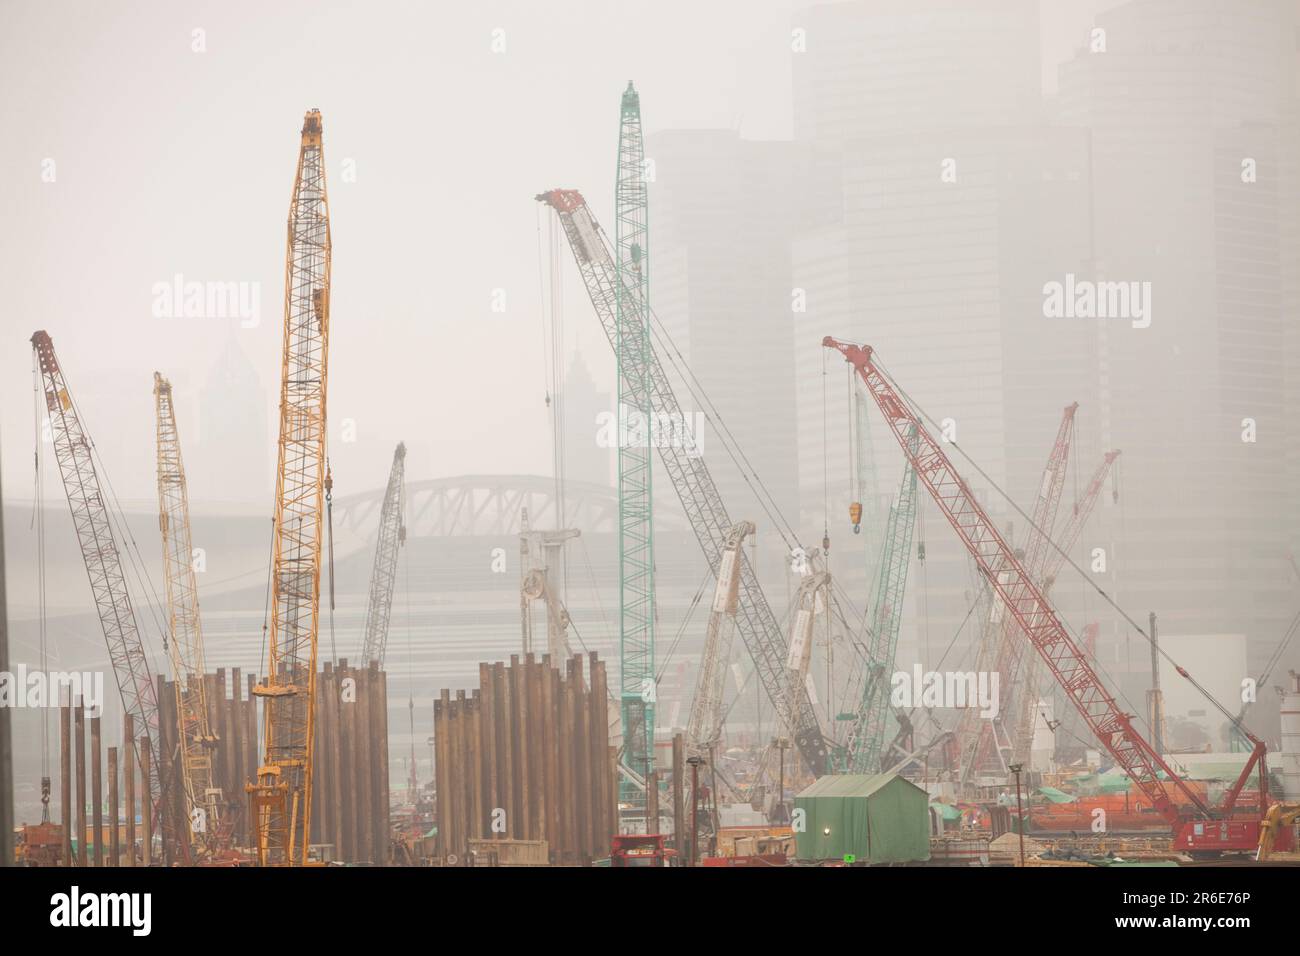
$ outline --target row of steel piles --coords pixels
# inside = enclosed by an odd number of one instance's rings
[[[360,863],[386,863],[390,857],[386,674],[373,661],[367,668],[352,668],[344,658],[336,664],[327,661],[317,679],[313,803],[311,843],[332,846],[332,859]],[[222,790],[223,825],[230,828],[229,842],[236,847],[250,847],[254,838],[250,832],[245,785],[255,779],[263,742],[258,731],[257,701],[252,692],[257,678],[234,668],[204,675],[204,695],[210,733],[217,738],[212,752],[213,784]],[[162,742],[160,756],[171,816],[164,833],[186,835],[187,815],[177,736],[178,721],[174,682],[158,677]],[[167,846],[167,860],[180,860],[178,848]]]
[[[480,687],[469,692],[443,690],[434,704],[435,773],[438,857],[445,866],[467,862],[469,840],[546,840],[552,864],[585,864],[609,854],[610,836],[617,831],[616,750],[609,745],[609,701],[604,662],[589,654],[588,678],[584,684],[582,655],[564,661],[564,674],[546,657],[512,655],[509,663],[480,663]]]
[[[210,735],[217,738],[211,753],[213,786],[221,789],[221,821],[216,825],[228,828],[233,846],[250,846],[252,839],[249,828],[244,785],[256,777],[260,750],[256,698],[251,694],[257,678],[253,675],[242,675],[239,667],[203,675],[203,691]],[[173,839],[187,838],[188,819],[178,738],[178,719],[175,682],[160,675],[156,679],[159,703],[161,747],[160,760],[169,817],[163,832]],[[172,846],[169,840],[165,855],[168,861],[180,861],[179,848]]]
[[[317,681],[311,836],[311,843],[332,845],[334,858],[343,862],[385,864],[391,857],[386,673],[373,661],[363,668],[352,667],[344,657],[335,664],[326,661]]]
[[[160,675],[156,679],[159,707],[159,760],[166,815],[157,819],[141,805],[147,799],[150,750],[147,736],[140,736],[135,747],[108,747],[107,806],[101,771],[100,717],[88,717],[79,702],[61,706],[61,800],[64,841],[63,859],[67,865],[148,865],[153,862],[180,863],[185,859],[177,841],[190,837],[178,738],[179,724],[174,682]],[[312,843],[333,845],[333,859],[365,863],[386,863],[390,859],[386,675],[374,661],[365,669],[350,667],[345,658],[336,665],[326,662],[317,683]],[[211,752],[213,785],[222,789],[222,818],[231,846],[251,845],[244,784],[255,779],[261,749],[256,698],[251,694],[257,678],[233,667],[202,676],[210,734],[217,738]],[[151,859],[154,822],[162,822],[162,860]],[[85,860],[73,849],[73,836],[79,832],[87,837],[76,845],[87,848]],[[86,773],[86,724],[90,729],[90,774]],[[134,735],[131,716],[124,716],[127,741]],[[125,826],[115,829],[111,823],[124,814]]]
[[[148,804],[150,761],[149,737],[141,736],[132,744],[135,729],[130,715],[124,717],[124,745],[107,748],[107,805],[105,801],[101,716],[89,716],[80,698],[60,706],[60,790],[63,840],[62,861],[65,866],[127,866],[151,864],[153,818]],[[87,773],[87,724],[89,728],[89,777]],[[120,817],[125,816],[125,827],[117,826]]]

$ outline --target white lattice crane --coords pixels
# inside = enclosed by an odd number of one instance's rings
[[[210,730],[204,683],[206,668],[189,518],[187,487],[171,385],[161,374],[155,373],[157,472],[160,529],[163,548],[171,659],[178,721],[178,753],[182,774],[191,858],[200,860],[220,850],[224,832],[222,791],[213,778],[213,754],[219,740]]]
[[[687,756],[707,757],[711,748],[719,739],[722,731],[723,691],[734,631],[739,592],[739,570],[743,541],[756,530],[753,522],[741,521],[731,527],[723,547],[715,591],[707,626],[707,630],[687,726],[686,743]]]

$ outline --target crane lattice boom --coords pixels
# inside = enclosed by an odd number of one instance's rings
[[[1047,600],[940,447],[874,361],[872,348],[843,343],[827,336],[823,346],[838,350],[856,369],[919,478],[979,566],[998,598],[1002,600],[1076,709],[1120,769],[1175,830],[1175,844],[1204,852],[1252,848],[1258,842],[1260,821],[1268,805],[1268,785],[1263,743],[1258,742],[1242,773],[1217,812],[1212,812],[1132,726],[1132,716],[1122,712]],[[1260,776],[1260,803],[1258,815],[1248,818],[1233,815],[1236,797],[1256,765]],[[1171,799],[1169,787],[1177,788],[1186,802],[1182,809]],[[914,428],[920,440],[918,449],[909,448],[908,438]]]
[[[380,514],[378,538],[370,582],[361,659],[362,663],[376,661],[383,667],[396,576],[398,553],[405,541],[406,530],[403,523],[405,447],[403,442],[396,447]]]
[[[897,498],[889,513],[871,611],[871,638],[865,662],[862,689],[852,728],[846,742],[846,762],[848,772],[858,774],[881,772],[885,729],[890,708],[890,675],[893,668],[902,618],[902,604],[910,562],[917,503],[917,484],[915,471],[910,462],[905,467]]]
[[[288,222],[285,307],[272,576],[272,610],[267,677],[254,691],[264,699],[264,759],[256,783],[248,786],[260,864],[300,865],[307,863],[312,791],[312,761],[320,580],[323,487],[326,469],[326,411],[330,284],[330,238],[320,112],[306,113]]]
[[[188,507],[187,487],[170,382],[155,372],[157,471],[160,526],[163,548],[172,665],[178,718],[179,753],[188,819],[188,839],[193,857],[200,857],[218,849],[221,829],[222,793],[213,778],[212,755],[218,739],[210,731],[204,683],[205,664]]]
[[[132,605],[106,499],[94,461],[93,446],[68,387],[48,333],[38,330],[31,338],[42,383],[55,454],[125,714],[132,718],[137,732],[147,734],[150,754],[148,793],[150,814],[161,813],[158,708],[155,686]],[[136,751],[137,765],[144,766],[138,738],[129,742]]]
[[[806,765],[816,776],[826,772],[828,755],[824,738],[807,688],[795,688],[790,698],[785,666],[787,650],[783,631],[764,595],[752,566],[742,551],[736,627],[755,666],[757,675],[781,722],[787,727]],[[618,277],[608,239],[579,191],[554,189],[535,198],[551,206],[559,218],[592,305],[612,347],[617,349],[618,333],[615,305]],[[707,465],[689,432],[679,441],[657,443],[659,456],[714,575],[718,574],[727,535],[733,524]],[[684,422],[682,408],[654,349],[647,356],[651,398],[655,414],[661,421]]]
[[[1035,722],[1033,716],[1038,696],[1038,656],[1023,654],[1026,643],[1017,626],[1012,633],[1005,633],[997,666],[1007,683],[1008,697],[1004,708],[999,709],[999,719],[1009,724],[1005,736],[1012,743],[1012,762],[1021,763],[1027,760],[1032,742]],[[1107,453],[1075,506],[1060,536],[1059,551],[1047,555],[1041,580],[1044,593],[1049,594],[1056,577],[1065,561],[1065,556],[1074,546],[1097,501],[1106,477],[1113,463],[1120,453],[1116,450]]]
[[[832,576],[828,571],[812,570],[803,576],[791,604],[790,638],[786,665],[791,697],[796,695],[799,689],[806,686],[814,639],[815,627],[818,620],[828,619]]]
[[[726,668],[734,632],[739,593],[741,550],[745,538],[755,531],[754,523],[741,520],[729,530],[723,551],[692,703],[686,734],[687,756],[708,756],[709,750],[720,738],[722,727],[722,707]]]
[[[1028,573],[1041,584],[1044,563],[1064,484],[1072,441],[1074,420],[1079,406],[1077,402],[1065,407],[1052,449],[1044,469],[1032,511],[1023,562]],[[988,672],[991,661],[1002,661],[1008,653],[1008,644],[1020,644],[1018,629],[1000,601],[993,600],[990,607],[976,671]],[[987,753],[993,728],[989,721],[981,719],[976,708],[970,707],[963,711],[956,734],[961,749],[963,781],[969,781],[979,763],[976,753]],[[1000,689],[1000,701],[1009,700],[1009,685]],[[998,667],[997,671],[1006,680],[1007,672]]]
[[[655,694],[654,583],[652,484],[653,404],[650,385],[649,272],[646,182],[639,96],[630,82],[621,99],[616,196],[616,273],[615,296],[618,405],[620,436],[617,448],[619,523],[621,707],[624,764],[643,779],[649,780],[654,761]],[[636,805],[645,801],[645,793],[620,775],[623,802]]]
[[[973,756],[962,762],[964,779],[969,782],[972,774],[991,763],[993,750],[999,746],[1011,749],[1010,763],[1021,763],[1026,759],[1033,732],[1033,709],[1036,704],[1038,656],[1024,653],[1029,645],[1014,618],[1006,618],[1009,630],[1003,633],[994,665],[1002,680],[998,716],[986,725],[980,725],[980,736]],[[1044,595],[1048,595],[1069,551],[1073,548],[1097,501],[1106,477],[1120,452],[1116,450],[1106,454],[1066,520],[1055,549],[1047,556],[1040,580]]]

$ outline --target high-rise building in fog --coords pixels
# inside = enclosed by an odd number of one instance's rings
[[[726,130],[664,131],[647,138],[647,158],[654,163],[655,179],[651,189],[652,306],[766,489],[791,523],[797,520],[797,489],[795,385],[789,350],[791,295],[789,243],[806,211],[804,151],[789,142],[752,142]],[[687,387],[678,384],[678,396],[734,521],[748,518],[758,523],[760,544],[771,568],[781,556],[771,520],[764,514],[747,479],[724,451],[721,437]]]
[[[186,435],[185,455],[191,502],[237,502],[269,507],[274,483],[274,466],[268,442],[268,396],[254,367],[237,341],[237,333],[232,330],[227,335],[220,354],[199,394],[197,441],[191,442]]]
[[[1101,456],[1094,327],[1044,318],[1043,283],[1080,270],[1087,261],[1087,138],[1081,131],[1053,129],[1043,120],[1036,3],[1017,0],[906,3],[865,1],[815,7],[794,19],[808,29],[808,51],[794,58],[795,132],[813,151],[824,180],[837,183],[835,194],[820,197],[816,226],[797,237],[792,252],[795,285],[806,292],[806,308],[792,317],[798,391],[800,485],[805,523],[826,520],[831,530],[833,570],[849,583],[862,578],[861,539],[847,534],[847,505],[851,497],[847,367],[819,344],[825,335],[871,344],[902,387],[1017,502],[1027,506],[1035,494],[1065,406],[1079,401],[1074,453],[1084,481]],[[913,565],[900,661],[912,654],[934,665],[962,621],[978,589],[964,548],[927,501],[922,501],[927,566]],[[896,442],[873,407],[869,411],[877,492],[895,495],[904,460]],[[1026,525],[953,448],[949,450],[995,519],[1020,544]],[[979,628],[969,628],[957,650],[961,651]]]
[[[1023,122],[1041,113],[1038,0],[855,0],[814,6],[795,13],[792,26],[806,31],[806,51],[794,55],[795,136],[800,141],[843,144],[865,137],[941,129],[990,129]]]
[[[1245,633],[1252,667],[1262,665],[1287,625],[1295,583],[1285,556],[1295,540],[1295,317],[1285,308],[1296,296],[1295,6],[1284,0],[1256,0],[1225,7],[1209,0],[1172,3],[1137,0],[1098,15],[1104,49],[1082,50],[1061,69],[1056,121],[1090,133],[1094,258],[1090,278],[1150,282],[1153,304],[1149,327],[1117,320],[1101,324],[1100,364],[1105,440],[1126,449],[1125,526],[1114,556],[1119,599],[1127,608],[1158,611],[1165,634]]]
[[[613,484],[614,449],[603,447],[598,442],[600,415],[614,413],[614,401],[609,393],[598,388],[581,352],[575,352],[563,379],[564,439],[565,478],[608,487]]]

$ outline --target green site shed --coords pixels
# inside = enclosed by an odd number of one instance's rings
[[[872,775],[830,775],[822,777],[795,797],[795,810],[804,812],[803,827],[795,826],[797,858],[807,860],[843,860],[851,856],[854,862],[876,864],[928,861],[930,843],[929,796],[925,790],[897,774]]]

